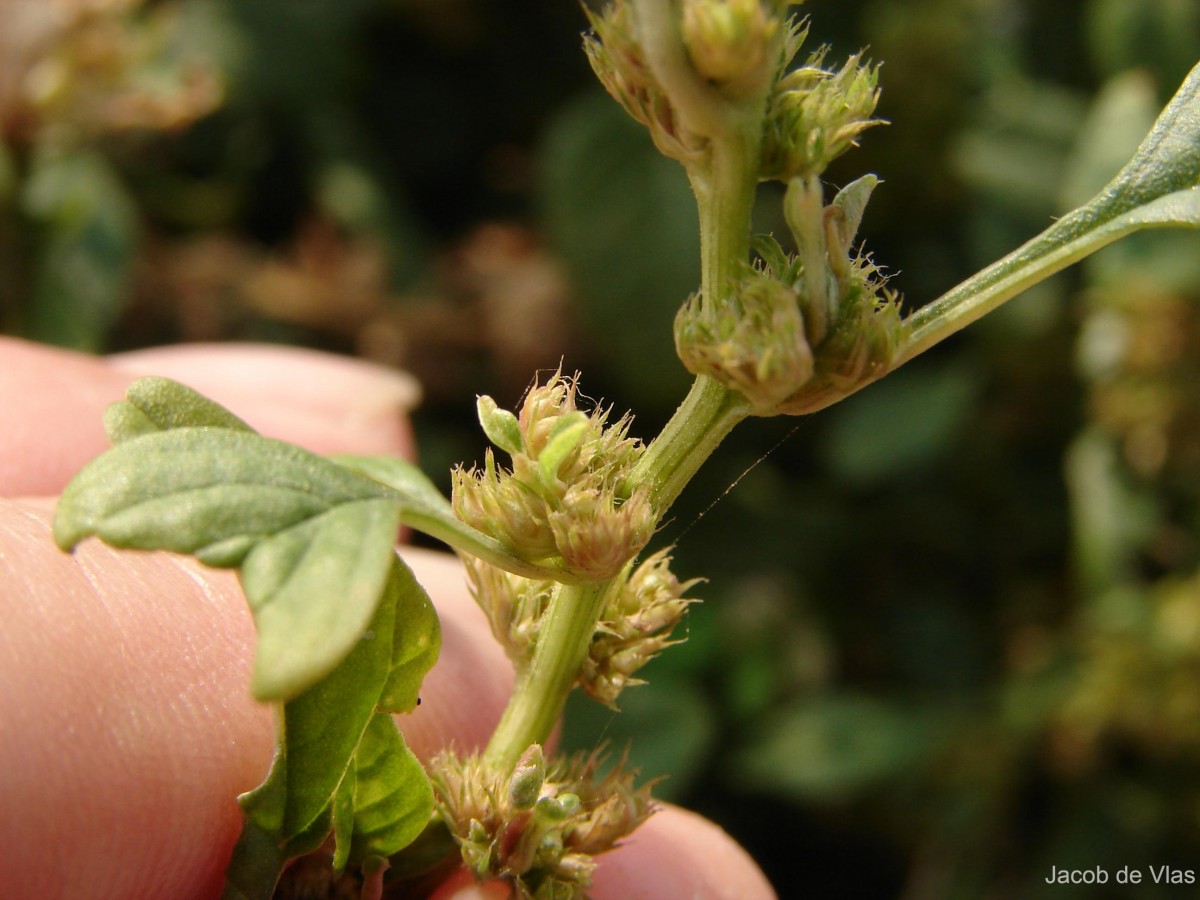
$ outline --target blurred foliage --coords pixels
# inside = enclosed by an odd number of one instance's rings
[[[648,775],[671,773],[658,792],[715,817],[750,848],[786,897],[1050,897],[1049,867],[1197,866],[1200,838],[1200,238],[1167,232],[1126,241],[1035,290],[872,389],[812,419],[747,424],[702,472],[663,530],[682,576],[707,575],[706,604],[690,613],[687,643],[655,662],[619,717],[579,699],[570,708],[565,742],[626,741]],[[584,15],[561,0],[14,0],[0,7],[0,320],[8,332],[92,350],[197,340],[286,340],[412,369],[428,388],[418,422],[433,477],[481,452],[471,399],[478,391],[513,403],[537,369],[583,369],[585,391],[636,411],[643,436],[663,422],[686,384],[672,351],[669,321],[697,278],[695,216],[683,177],[593,84],[577,42]],[[869,168],[885,180],[862,227],[866,243],[913,305],[930,299],[1035,232],[1108,179],[1200,54],[1200,6],[1190,0],[812,0],[804,9],[837,57],[866,46],[883,63],[881,115],[892,121],[827,173],[839,185]],[[1165,897],[1170,889],[1146,883],[1119,896]],[[760,227],[779,227],[767,197]]]

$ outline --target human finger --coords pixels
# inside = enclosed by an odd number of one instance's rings
[[[6,411],[6,427],[0,431],[0,496],[43,495],[57,493],[82,465],[109,447],[102,425],[103,409],[121,397],[129,383],[138,375],[159,374],[179,380],[224,405],[267,436],[288,440],[317,452],[384,453],[412,457],[415,451],[408,415],[420,395],[410,376],[371,364],[313,351],[255,345],[180,347],[121,355],[112,361],[8,338],[0,338],[0,407]]]
[[[82,898],[86,900],[215,897],[242,818],[234,798],[263,780],[274,746],[272,714],[248,695],[254,629],[235,577],[174,555],[118,552],[92,540],[70,555],[59,552],[51,540],[48,508],[0,500],[0,604],[6,624],[0,636],[0,836],[0,882],[12,896]],[[467,749],[483,741],[495,725],[511,687],[511,668],[465,588],[460,569],[431,551],[408,550],[406,556],[435,599],[445,638],[441,657],[422,687],[422,704],[401,728],[418,755],[425,756],[451,741]]]

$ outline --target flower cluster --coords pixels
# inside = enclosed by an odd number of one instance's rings
[[[731,99],[753,98],[764,93],[780,66],[780,46],[777,37],[789,27],[785,14],[787,3],[752,0],[684,0],[682,7],[682,37],[691,63],[696,72],[722,95]]]
[[[625,687],[643,683],[633,675],[666,647],[681,641],[671,639],[671,633],[689,606],[696,601],[683,595],[701,579],[680,582],[670,570],[670,557],[665,550],[651,555],[614,588],[599,622],[579,676],[579,685],[593,698],[615,709],[617,697]]]
[[[791,178],[818,175],[835,159],[855,145],[863,130],[883,122],[872,117],[878,101],[878,68],[863,64],[862,54],[855,54],[836,72],[821,68],[827,51],[823,48],[811,55],[804,65],[791,71],[776,83],[768,103],[761,155],[760,177],[788,182]]]
[[[578,684],[593,698],[613,708],[624,687],[643,683],[633,675],[673,641],[670,636],[686,610],[695,600],[684,596],[700,579],[680,582],[670,570],[670,557],[665,549],[654,554],[635,567],[631,562],[612,585],[578,678]],[[527,665],[535,647],[541,622],[556,586],[553,581],[531,580],[507,572],[470,556],[464,559],[473,596],[488,618],[493,633],[519,671]]]
[[[628,437],[629,417],[607,424],[609,409],[594,409],[589,416],[576,407],[576,382],[557,373],[546,384],[534,387],[527,395],[519,417],[499,408],[489,396],[478,398],[479,419],[490,441],[511,456],[512,471],[499,468],[489,448],[483,469],[456,469],[453,475],[452,505],[461,520],[501,541],[516,554],[531,561],[560,559],[570,571],[596,581],[612,577],[645,546],[654,531],[655,515],[644,487],[626,496],[622,486],[644,448],[639,441]]]
[[[627,770],[622,761],[602,777],[599,772],[606,760],[602,753],[581,754],[547,764],[540,745],[530,746],[510,773],[498,771],[478,756],[459,757],[444,751],[429,764],[438,813],[459,845],[465,866],[479,880],[502,879],[510,883],[517,898],[584,898],[596,865],[593,857],[608,850],[645,820],[653,810],[648,786],[635,787],[636,772]]]
[[[668,47],[676,28],[660,29],[673,35],[665,43],[639,20],[628,0],[614,0],[600,13],[588,13],[593,32],[584,40],[589,61],[602,84],[633,118],[647,126],[658,149],[665,155],[683,162],[689,168],[703,161],[709,145],[711,121],[732,109],[751,108],[761,104],[798,45],[799,26],[787,14],[787,0],[682,0],[678,30],[683,55],[676,57],[676,46]],[[662,69],[672,69],[674,80],[670,85],[661,83],[650,60],[656,56]]]
[[[852,246],[867,201],[879,179],[866,175],[842,190],[828,206],[824,205],[821,186],[816,178],[792,179],[785,200],[785,213],[799,252],[790,258],[772,238],[759,240],[759,259],[718,303],[696,294],[679,310],[675,325],[676,346],[681,360],[691,373],[708,375],[745,396],[754,415],[802,414],[813,411],[887,373],[906,332],[897,295],[890,291],[872,259]]]
[[[587,11],[593,32],[585,38],[584,48],[592,68],[607,91],[633,118],[647,127],[656,146],[664,155],[687,164],[701,159],[707,148],[707,138],[692,131],[683,124],[670,99],[652,72],[644,51],[637,37],[632,8],[620,0],[616,0],[600,13]]]

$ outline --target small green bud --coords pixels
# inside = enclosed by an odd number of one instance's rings
[[[539,799],[534,810],[535,818],[543,824],[551,824],[563,822],[579,814],[581,807],[581,801],[578,795],[571,793],[562,793],[555,797],[546,796]]]
[[[760,96],[766,89],[776,72],[780,47],[777,39],[784,27],[783,19],[772,9],[765,9],[760,0],[684,0],[682,16],[682,36],[692,65],[700,76],[714,85],[721,94],[731,99],[742,99]]]
[[[856,144],[862,132],[883,121],[872,118],[878,99],[878,68],[862,64],[862,54],[854,54],[837,73],[820,68],[826,51],[821,50],[811,56],[806,64],[780,79],[769,98],[762,151],[761,178],[788,181],[793,178],[820,175],[832,161]]]
[[[476,819],[471,819],[466,840],[461,843],[461,852],[465,867],[469,870],[476,879],[482,881],[487,877],[492,865],[492,848],[493,840],[486,827]]]
[[[538,803],[546,772],[546,764],[541,745],[533,744],[522,754],[515,767],[508,785],[508,793],[509,801],[513,808],[520,810],[532,809]]]
[[[495,446],[513,456],[524,452],[524,443],[517,417],[511,412],[501,409],[490,396],[482,395],[477,398],[477,411],[478,419],[486,436]]]
[[[538,464],[543,477],[549,482],[557,478],[560,469],[568,457],[578,449],[588,432],[590,423],[588,416],[581,411],[574,411],[558,418],[554,423],[545,446],[538,456]]]

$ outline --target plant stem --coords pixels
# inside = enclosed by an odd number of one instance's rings
[[[742,396],[708,377],[702,375],[696,377],[688,394],[657,438],[653,441],[635,467],[630,479],[631,485],[651,484],[650,501],[658,516],[663,516],[687,483],[724,437],[748,415],[748,405]]]
[[[485,760],[503,770],[512,769],[521,754],[533,743],[545,743],[561,714],[567,697],[574,684],[590,644],[612,580],[575,586],[559,585],[553,595],[541,625],[533,655],[526,668],[519,672],[513,695],[485,751]]]
[[[912,314],[908,320],[912,330],[894,365],[899,366],[980,318],[1030,287],[1094,252],[1117,237],[1106,233],[1093,234],[1096,218],[1089,205],[1065,216],[1036,237]]]

